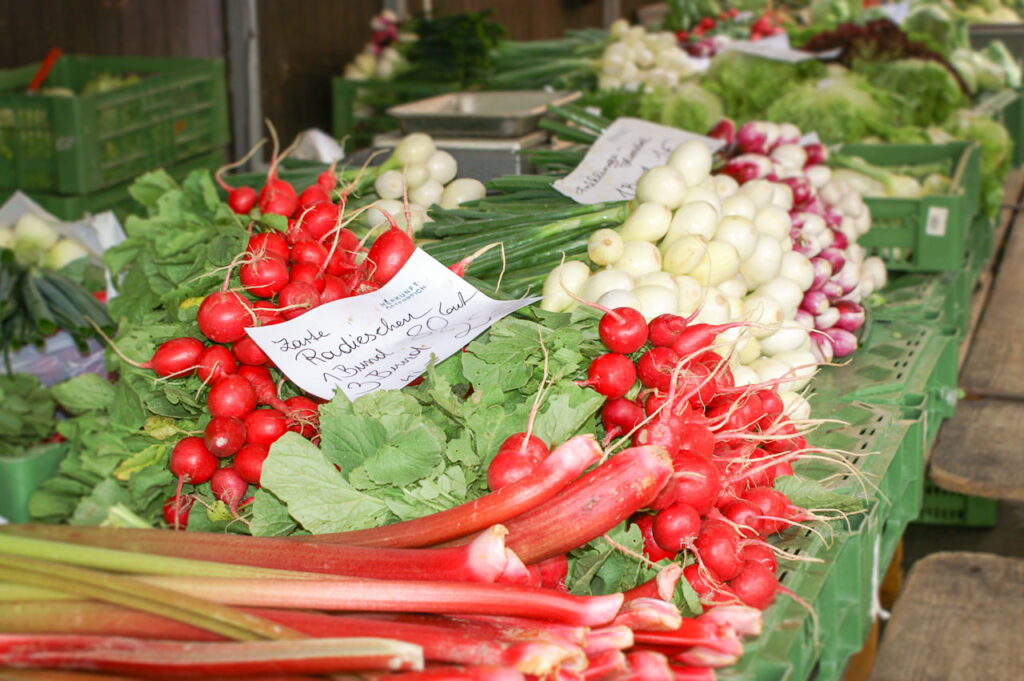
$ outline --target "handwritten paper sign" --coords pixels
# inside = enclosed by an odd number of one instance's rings
[[[628,200],[634,198],[636,183],[644,172],[652,167],[665,164],[673,151],[684,142],[696,139],[704,141],[713,151],[725,144],[719,140],[638,119],[625,117],[618,119],[597,139],[578,166],[568,176],[552,184],[557,191],[581,204],[593,204],[609,201]]]
[[[770,36],[756,41],[744,40],[729,41],[722,47],[722,51],[737,51],[742,53],[767,59],[789,63],[797,63],[817,58],[828,59],[838,56],[841,50],[831,50],[818,53],[814,53],[793,48],[790,43],[788,34],[782,33],[774,36]]]
[[[377,292],[337,300],[317,307],[290,321],[270,326],[246,328],[247,333],[287,377],[307,392],[329,400],[338,388],[351,399],[377,391],[404,387],[423,373],[433,357],[440,361],[455,353],[501,318],[539,298],[498,301],[487,297],[422,250],[417,249],[397,275]]]

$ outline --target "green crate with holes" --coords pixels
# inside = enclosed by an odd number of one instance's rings
[[[974,278],[968,267],[956,271],[933,273],[907,273],[892,277],[886,286],[875,296],[876,302],[871,307],[871,314],[877,319],[922,321],[934,326],[952,329],[963,339],[968,329],[970,313],[970,296],[973,288]]]
[[[877,318],[871,313],[864,328],[864,340],[861,348],[849,358],[849,363],[842,367],[825,367],[816,378],[815,390],[849,401],[862,401],[873,404],[895,405],[908,410],[919,411],[924,427],[925,442],[930,446],[934,440],[942,420],[953,416],[957,399],[958,336],[952,329],[922,321]]]
[[[972,496],[947,491],[926,480],[921,511],[918,521],[923,524],[978,527],[993,527],[997,520],[997,500]]]
[[[969,240],[969,227],[979,210],[981,185],[980,149],[976,143],[951,142],[944,144],[900,145],[878,144],[849,144],[842,147],[842,154],[860,157],[872,164],[895,169],[904,166],[940,163],[950,166],[952,182],[946,194],[925,196],[920,198],[866,198],[865,202],[871,213],[871,229],[857,240],[869,253],[883,258],[890,270],[919,272],[957,270],[963,266]]]
[[[229,141],[224,64],[222,60],[167,58],[63,56],[56,60],[40,94],[29,94],[25,91],[40,65],[36,64],[0,71],[0,188],[67,194],[85,194],[128,181],[146,171],[215,150]]]
[[[810,444],[823,449],[844,450],[849,469],[812,459],[799,462],[796,468],[800,476],[830,481],[837,489],[865,500],[866,513],[850,516],[850,524],[832,523],[832,534],[793,528],[772,541],[780,548],[799,557],[808,557],[818,562],[780,562],[778,581],[814,607],[818,620],[816,641],[813,619],[800,604],[780,594],[764,615],[764,634],[745,643],[745,653],[736,666],[719,670],[719,679],[818,679],[822,681],[839,681],[848,657],[860,649],[870,628],[871,589],[892,558],[898,538],[892,527],[908,522],[900,508],[908,484],[920,483],[922,466],[914,434],[915,422],[905,418],[900,407],[816,400],[813,417],[829,420],[807,438]],[[907,474],[917,470],[916,478]]]

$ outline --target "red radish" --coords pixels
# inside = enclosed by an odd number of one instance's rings
[[[194,498],[190,496],[175,495],[168,498],[165,502],[162,509],[162,516],[166,524],[175,529],[186,529],[189,515],[194,502]]]
[[[339,299],[351,296],[351,291],[344,281],[339,277],[328,275],[323,275],[322,280],[324,285],[320,295],[321,304],[325,304]]]
[[[210,479],[211,491],[216,498],[228,505],[233,515],[237,513],[237,509],[239,504],[245,496],[248,485],[231,466],[217,470]]]
[[[116,345],[99,327],[94,324],[97,331],[107,342],[111,348],[124,363],[142,369],[152,369],[159,377],[177,377],[189,375],[197,366],[204,349],[203,343],[196,339],[188,337],[175,338],[164,342],[157,348],[149,362],[140,363],[126,357]]]
[[[288,431],[296,432],[306,439],[310,439],[319,432],[319,414],[317,404],[310,399],[302,396],[293,396],[284,401],[289,410],[287,414],[289,421]]]
[[[624,354],[629,354],[638,350],[648,341],[648,325],[640,312],[630,307],[620,307],[607,312],[601,317],[598,327],[600,338],[607,348],[613,352]]]
[[[742,499],[756,506],[764,516],[762,531],[766,534],[773,534],[781,532],[788,528],[789,524],[784,519],[788,517],[790,505],[789,500],[781,493],[773,489],[765,487],[754,487],[742,492]]]
[[[637,362],[637,374],[640,380],[645,386],[667,392],[671,388],[673,372],[679,360],[678,354],[670,348],[656,346],[644,353]]]
[[[673,459],[673,464],[679,485],[679,501],[690,504],[702,516],[707,515],[711,510],[721,490],[721,478],[718,470],[710,458],[688,453],[679,452]]]
[[[702,563],[722,579],[728,581],[735,577],[740,571],[743,565],[740,553],[742,548],[739,535],[728,525],[720,521],[707,522],[694,543],[698,555]]]
[[[745,564],[753,562],[759,564],[775,574],[777,570],[777,562],[774,551],[767,546],[761,543],[746,543],[742,549],[741,556]]]
[[[291,281],[278,293],[278,303],[284,316],[289,320],[299,316],[309,309],[319,306],[320,302],[319,293],[314,285],[305,281]]]
[[[736,135],[736,125],[731,119],[723,118],[712,129],[708,134],[712,138],[723,140],[728,145],[732,144]]]
[[[220,416],[212,418],[205,428],[203,440],[209,452],[214,456],[221,459],[229,457],[236,453],[246,443],[246,430],[243,421],[237,418]]]
[[[541,440],[535,436],[524,433],[517,433],[510,436],[500,445],[496,454],[488,465],[486,477],[489,489],[495,491],[529,475],[549,453],[547,445]]]
[[[249,365],[262,365],[269,361],[269,358],[251,337],[247,336],[236,342],[232,347],[232,353],[239,363]]]
[[[318,204],[310,208],[302,217],[302,229],[315,241],[320,241],[337,226],[340,210],[338,206],[329,202]]]
[[[325,245],[328,251],[328,258],[325,264],[325,270],[328,274],[339,276],[349,273],[357,269],[353,258],[359,247],[358,240],[352,232],[344,227],[337,232],[338,237],[336,245],[330,234]]]
[[[582,386],[591,386],[600,394],[612,399],[622,397],[632,388],[636,380],[636,369],[631,360],[624,355],[616,353],[606,353],[595,358],[591,363],[588,369],[588,380],[577,383]]]
[[[236,375],[227,376],[214,383],[209,392],[207,399],[207,407],[212,416],[228,416],[243,419],[257,407],[257,398],[254,388],[247,378]]]
[[[615,437],[623,435],[631,431],[641,423],[644,417],[644,410],[634,401],[621,397],[607,400],[601,411],[602,423],[609,437]]]
[[[649,339],[652,345],[667,347],[671,347],[680,334],[686,327],[688,323],[686,319],[678,315],[666,313],[658,316],[651,320],[648,326],[649,334]]]
[[[311,240],[311,237],[303,228],[300,221],[296,219],[289,219],[287,225],[287,230],[285,234],[286,241],[290,246],[305,241]]]
[[[774,573],[764,566],[756,562],[747,562],[733,579],[728,580],[729,587],[739,598],[746,605],[762,610],[766,609],[773,601],[779,585]]]
[[[678,496],[678,485],[675,479],[670,478],[654,500],[649,504],[648,509],[655,511],[660,511],[676,503]]]
[[[691,356],[712,346],[715,342],[717,335],[731,328],[746,325],[748,322],[732,322],[718,325],[708,324],[690,324],[681,332],[673,344],[672,348],[681,359]]]
[[[212,345],[203,350],[197,361],[197,375],[205,384],[212,384],[229,375],[236,373],[237,365],[236,359],[229,349],[220,345]]]
[[[317,184],[328,194],[334,190],[337,184],[337,177],[334,172],[334,164],[332,164],[330,168],[321,172],[317,178]]]
[[[681,424],[679,429],[680,451],[692,455],[708,458],[712,456],[715,444],[714,434],[707,426],[692,420],[688,420]]]
[[[220,291],[208,295],[204,300],[199,309],[197,319],[200,330],[207,338],[218,343],[232,343],[244,337],[246,327],[254,325],[255,319],[248,301],[237,293],[229,291]]]
[[[680,445],[678,434],[672,423],[671,415],[664,417],[658,417],[646,423],[635,431],[632,442],[636,446],[652,445],[662,448],[667,455],[674,458],[678,453]],[[677,499],[681,490],[677,487],[676,493]]]
[[[252,302],[252,309],[256,318],[256,322],[255,326],[268,326],[285,321],[281,316],[277,306],[270,302],[265,300]]]
[[[325,264],[327,259],[327,249],[322,245],[315,241],[302,241],[292,246],[290,260],[293,263],[311,263],[322,269]]]
[[[289,282],[302,281],[311,284],[321,294],[326,284],[324,277],[322,266],[309,262],[299,262],[292,265],[289,278]]]
[[[269,370],[266,366],[243,365],[238,367],[237,374],[247,379],[253,388],[256,395],[258,404],[264,405],[268,404],[277,399],[277,389]]]
[[[643,552],[649,559],[655,562],[665,559],[670,559],[674,558],[677,552],[667,550],[656,541],[653,532],[653,527],[654,517],[646,513],[638,513],[630,518],[630,523],[637,526],[639,528],[644,541],[643,546]]]
[[[375,240],[368,253],[364,264],[367,268],[368,279],[382,286],[392,279],[414,253],[416,247],[409,235],[394,225],[392,220],[392,227],[382,234]]]
[[[173,475],[179,479],[179,492],[181,483],[186,482],[190,484],[199,485],[207,482],[217,469],[219,464],[217,459],[207,450],[202,438],[191,436],[183,439],[176,444],[171,453],[169,463],[169,468]]]
[[[288,263],[273,252],[267,252],[261,255],[253,255],[240,267],[239,272],[240,281],[245,290],[255,296],[268,299],[278,293],[289,280],[289,274]]]
[[[298,208],[304,209],[317,204],[321,204],[330,201],[327,192],[317,184],[313,184],[304,189],[298,196]]]
[[[724,584],[712,570],[705,566],[694,563],[683,569],[683,577],[695,590],[702,602],[715,604],[732,602],[736,600],[728,586]]]
[[[256,204],[258,195],[255,189],[247,186],[241,186],[230,190],[228,194],[227,203],[234,213],[241,215],[248,214]]]
[[[298,206],[298,196],[290,183],[276,178],[270,178],[259,193],[258,199],[260,212],[280,215],[286,217],[293,216]]]
[[[250,237],[247,246],[247,252],[257,255],[262,255],[268,253],[272,253],[287,261],[290,255],[289,246],[284,236],[278,231],[257,233]]]
[[[352,295],[363,295],[380,289],[382,285],[372,281],[360,281],[352,289]]]
[[[763,522],[761,510],[751,502],[741,499],[732,502],[721,510],[723,515],[738,526],[741,536],[748,538],[755,537],[761,533]]]
[[[701,530],[701,518],[695,509],[687,503],[678,503],[661,510],[654,516],[652,528],[653,536],[659,545],[668,551],[678,552],[692,545]]]
[[[289,429],[289,421],[287,417],[276,409],[270,408],[254,410],[244,418],[246,443],[259,445],[267,449]]]
[[[238,475],[247,483],[259,486],[262,466],[268,455],[267,448],[257,444],[251,443],[243,446],[235,455],[232,465]]]

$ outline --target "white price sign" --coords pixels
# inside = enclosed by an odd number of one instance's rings
[[[635,195],[636,183],[646,170],[665,163],[676,148],[685,142],[696,139],[703,141],[714,151],[725,144],[720,140],[634,118],[619,118],[596,140],[580,163],[568,176],[552,184],[556,190],[580,204],[594,204],[609,201],[631,200]]]
[[[290,321],[269,326],[246,328],[247,333],[287,377],[306,392],[328,400],[338,388],[351,399],[377,391],[404,387],[423,373],[433,357],[440,361],[452,355],[504,316],[539,299],[534,298],[500,301],[489,298],[423,251],[418,248],[395,277],[378,291],[335,301],[317,307]]]

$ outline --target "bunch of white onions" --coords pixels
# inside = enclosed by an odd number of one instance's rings
[[[413,232],[418,231],[429,218],[427,211],[430,206],[436,204],[444,208],[454,208],[465,202],[483,198],[486,192],[483,182],[470,178],[456,179],[458,169],[456,159],[446,151],[437,149],[432,138],[424,133],[411,133],[400,140],[394,152],[394,157],[400,164],[399,168],[386,170],[377,177],[374,184],[375,193],[382,199],[361,215],[362,222],[371,228],[387,221],[382,210],[394,217],[401,227],[405,227],[406,218],[403,195],[409,199],[409,216]]]
[[[674,34],[666,31],[649,33],[641,26],[630,26],[626,20],[620,19],[613,23],[609,31],[613,41],[605,49],[599,64],[599,89],[652,90],[656,88],[673,89],[684,79],[696,73],[692,60],[686,52],[680,48]]]

